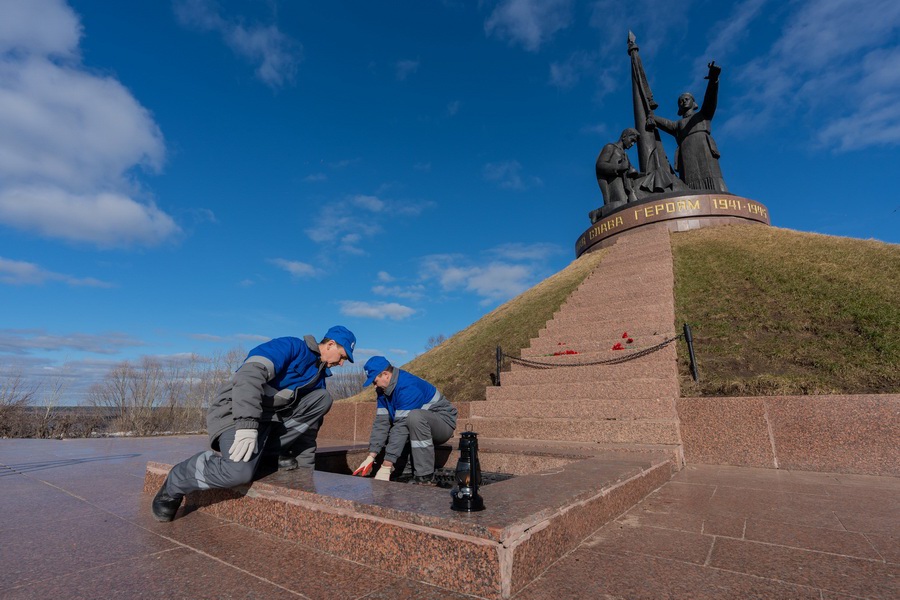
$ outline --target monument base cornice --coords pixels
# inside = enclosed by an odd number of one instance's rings
[[[627,203],[608,212],[601,211],[601,217],[578,238],[575,248],[576,256],[608,246],[621,234],[648,225],[662,222],[666,223],[671,231],[683,231],[727,224],[754,222],[770,226],[768,209],[760,202],[732,194],[720,192],[710,193],[699,193],[693,191],[660,194],[635,202]]]

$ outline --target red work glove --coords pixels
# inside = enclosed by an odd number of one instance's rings
[[[370,455],[366,457],[366,458],[353,473],[353,475],[358,475],[364,477],[368,476],[371,472],[373,467],[374,462],[374,458]]]

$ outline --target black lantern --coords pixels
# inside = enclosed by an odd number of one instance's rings
[[[481,483],[481,472],[478,457],[478,449],[477,434],[472,431],[466,431],[461,434],[459,449],[460,454],[455,473],[456,487],[451,491],[452,501],[451,508],[456,511],[472,512],[484,510],[484,503],[482,497],[477,493]]]

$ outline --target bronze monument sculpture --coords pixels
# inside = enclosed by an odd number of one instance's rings
[[[628,53],[630,58],[634,125],[623,130],[618,141],[604,145],[596,160],[595,173],[603,198],[603,206],[589,212],[591,227],[582,234],[576,243],[576,256],[610,244],[620,233],[654,223],[665,223],[669,231],[681,231],[719,225],[750,222],[770,224],[767,208],[759,202],[734,195],[727,189],[719,163],[720,152],[711,134],[711,122],[716,112],[721,68],[712,61],[708,63],[707,85],[702,105],[698,105],[691,93],[683,93],[678,99],[678,120],[670,120],[653,113],[657,108],[644,68],[634,34],[628,33]],[[672,135],[677,143],[674,168],[669,161],[660,137],[660,131]],[[637,146],[638,166],[633,166],[628,155],[628,149]]]
[[[614,208],[637,199],[632,181],[640,177],[640,173],[632,166],[626,150],[632,147],[639,137],[639,133],[634,128],[627,128],[621,134],[619,141],[605,145],[597,158],[595,169],[597,180],[603,196],[605,205]]]
[[[722,69],[713,62],[708,63],[709,72],[706,78],[708,82],[702,106],[698,106],[692,94],[685,92],[678,98],[678,115],[682,118],[676,122],[650,114],[646,124],[648,129],[658,128],[675,137],[678,144],[675,159],[675,166],[682,180],[689,188],[701,190],[728,191],[721,173],[718,160],[720,154],[711,133],[711,122],[716,109],[718,90],[718,79]]]

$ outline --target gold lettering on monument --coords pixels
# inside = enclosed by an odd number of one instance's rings
[[[677,201],[671,201],[647,206],[642,209],[635,209],[634,214],[635,221],[640,220],[641,216],[645,218],[652,218],[662,213],[667,214],[672,214],[700,210],[700,200],[679,200]]]
[[[766,208],[758,204],[753,203],[748,201],[747,205],[748,211],[752,214],[758,215],[765,218],[767,217],[767,212]]]
[[[743,211],[743,204],[740,200],[728,198],[712,198],[713,209]]]
[[[588,239],[590,240],[601,235],[602,234],[612,230],[617,227],[625,224],[621,216],[615,216],[603,222],[598,226],[591,229],[588,233]]]

